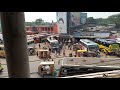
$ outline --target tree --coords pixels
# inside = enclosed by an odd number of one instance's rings
[[[92,17],[88,17],[90,18],[87,18],[87,24],[96,24],[96,20]]]
[[[36,25],[40,25],[44,24],[44,20],[43,20],[40,18],[35,20]]]
[[[109,20],[113,22],[116,26],[116,28],[120,28],[120,14],[116,14],[118,15],[113,15],[108,17]]]

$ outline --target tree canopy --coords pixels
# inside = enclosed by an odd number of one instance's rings
[[[44,20],[40,18],[38,19],[34,20],[36,21],[30,22],[25,22],[25,25],[27,26],[31,26],[44,25],[50,25],[52,23],[48,22],[44,22]]]

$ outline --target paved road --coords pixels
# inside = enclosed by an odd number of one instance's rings
[[[41,61],[36,55],[32,56],[29,56],[29,60],[30,68],[31,78],[40,78],[38,74],[37,73],[38,68],[39,64]],[[4,78],[8,77],[7,67],[6,63],[6,59],[2,58],[0,58],[2,65],[4,69],[2,73],[0,74],[0,78]],[[53,59],[55,62],[56,64],[61,56],[62,58],[63,56],[62,51],[60,57],[58,54],[56,57],[54,53],[51,54],[51,55]],[[76,53],[74,51],[66,49],[66,56],[70,55],[68,54],[71,53],[74,55]],[[116,58],[116,56],[106,56],[109,58]],[[101,53],[101,57],[105,57],[104,53]],[[38,48],[38,44],[37,43],[36,48]],[[120,64],[116,64],[114,65],[118,65]],[[117,62],[118,62],[118,61],[117,60]],[[119,62],[120,62],[120,61],[119,60]]]

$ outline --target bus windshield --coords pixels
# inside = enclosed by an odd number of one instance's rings
[[[27,41],[28,47],[34,47],[34,43],[35,45],[34,40],[35,39],[28,39]]]
[[[98,46],[96,45],[90,45],[88,46],[89,50],[90,51],[94,51],[98,50]]]
[[[55,42],[53,43],[52,41],[51,46],[54,47],[58,47],[59,45],[59,43]]]

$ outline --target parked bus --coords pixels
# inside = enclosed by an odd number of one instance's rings
[[[120,38],[116,38],[116,40],[115,38],[116,42],[120,44]]]
[[[97,44],[98,42],[99,49],[100,51],[104,51],[103,52],[108,54],[115,53],[115,51],[116,51],[120,48],[118,43],[117,43],[115,39],[97,39],[95,40]]]
[[[90,52],[94,52],[98,51],[99,48],[98,47],[97,43],[94,42],[88,39],[80,39],[80,42],[83,47],[83,49],[89,51]]]
[[[59,48],[59,44],[58,40],[57,40],[50,36],[50,37],[47,38],[47,42],[49,49],[53,51],[54,53],[54,50]]]
[[[34,39],[31,37],[30,37],[28,38],[27,39],[28,51],[29,55],[33,55],[35,52],[35,46]]]

